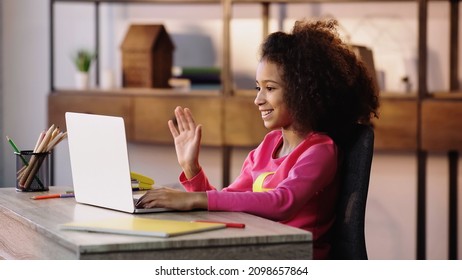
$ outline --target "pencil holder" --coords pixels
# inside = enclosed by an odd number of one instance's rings
[[[51,175],[51,152],[35,153],[31,150],[27,150],[16,153],[16,174],[17,178],[16,189],[18,191],[26,192],[45,191],[49,190],[49,187]]]

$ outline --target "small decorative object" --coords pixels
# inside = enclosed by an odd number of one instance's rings
[[[402,91],[405,93],[410,93],[412,89],[412,84],[410,80],[409,76],[406,75],[401,78],[401,83]]]
[[[88,89],[89,87],[89,72],[92,60],[93,60],[94,56],[90,51],[84,49],[80,49],[77,53],[73,59],[77,71],[75,75],[75,80],[77,89]]]
[[[122,55],[122,83],[123,87],[160,88],[170,88],[169,81],[172,75],[171,71],[173,62],[173,55],[174,45],[169,35],[163,25],[157,24],[152,25],[131,25],[121,45]]]
[[[101,81],[101,88],[107,90],[114,88],[114,82],[112,70],[108,69],[107,69],[103,71]]]

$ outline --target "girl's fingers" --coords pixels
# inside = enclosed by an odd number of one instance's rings
[[[192,130],[196,129],[195,128],[195,122],[192,116],[192,114],[189,108],[185,108],[184,110],[184,114],[187,122],[188,123],[188,127]]]
[[[194,129],[194,122],[192,119],[191,114],[188,108],[184,109],[182,108],[181,107],[179,111],[180,113],[183,130],[188,131]]]
[[[195,129],[196,140],[200,143],[201,139],[202,129],[202,125],[199,124]]]
[[[184,131],[195,130],[196,126],[195,122],[192,116],[192,114],[189,108],[184,108],[184,109],[179,106],[175,109],[175,115],[177,119],[179,131]]]
[[[178,129],[180,132],[185,130],[184,124],[185,126],[185,120],[182,108],[178,106],[175,110],[175,116],[177,120]]]
[[[179,133],[173,121],[171,120],[168,121],[168,126],[172,135],[174,138],[180,135],[179,134]]]
[[[180,192],[180,191],[168,188],[163,187],[161,188],[152,189],[148,191],[138,200],[137,207],[149,208],[158,207],[163,207],[167,205],[168,203],[172,198],[168,194],[168,193],[175,192]]]

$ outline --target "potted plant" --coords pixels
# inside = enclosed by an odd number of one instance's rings
[[[76,55],[74,55],[73,60],[74,63],[77,71],[75,77],[76,85],[78,89],[85,89],[89,88],[89,72],[91,65],[91,63],[94,58],[94,54],[91,52],[85,49],[81,49],[77,51]]]

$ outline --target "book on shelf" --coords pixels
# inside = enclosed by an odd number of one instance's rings
[[[221,70],[216,67],[174,67],[172,71],[173,78],[182,79],[186,79],[190,81],[191,85],[202,84],[200,85],[207,84],[221,84]]]

